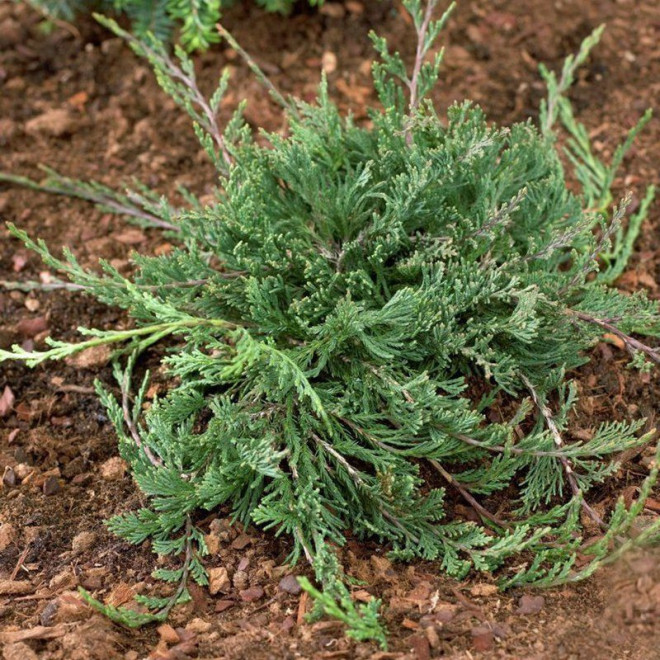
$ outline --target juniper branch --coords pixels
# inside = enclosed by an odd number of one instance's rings
[[[565,455],[560,455],[558,458],[563,468],[574,496],[579,498],[582,507],[588,516],[602,528],[607,530],[607,526],[599,515],[586,501],[575,476],[575,472],[571,463]],[[562,448],[564,443],[551,411],[541,398],[539,394],[527,377],[522,374],[521,378],[530,392],[534,401],[540,412],[549,430],[554,442],[558,449]]]
[[[271,96],[281,107],[294,115],[297,115],[297,110],[295,106],[286,99],[252,57],[237,41],[233,36],[222,24],[218,23],[216,27],[219,33],[240,56],[261,84],[267,89]]]
[[[185,547],[181,578],[175,591],[170,598],[167,604],[157,614],[158,618],[162,619],[166,619],[173,607],[177,604],[184,593],[187,589],[191,566],[194,556],[194,549],[193,526],[191,517],[187,514],[186,519],[184,534],[185,532]]]
[[[409,100],[408,116],[403,133],[407,146],[412,145],[412,125],[417,117],[422,97],[429,89],[425,89],[420,93],[420,86],[424,77],[426,56],[433,42],[456,5],[453,1],[437,23],[432,22],[433,11],[437,5],[438,0],[426,0],[424,12],[420,10],[420,0],[409,0],[403,4],[412,15],[417,35],[417,42],[415,58],[410,76],[404,71],[396,74],[405,84],[408,88]],[[427,72],[436,78],[442,57],[442,50]]]
[[[319,447],[323,448],[328,453],[343,467],[356,484],[361,487],[365,485],[359,471],[352,466],[344,456],[343,456],[328,443],[319,437],[316,433],[312,433],[311,435]]]
[[[353,467],[342,455],[326,442],[321,439],[318,435],[312,433],[312,436],[319,446],[332,455],[342,466],[347,472],[351,478],[358,487],[364,487],[365,484],[358,470]],[[419,539],[402,523],[400,519],[396,516],[381,502],[371,498],[374,502],[381,515],[390,522],[406,536],[415,542],[419,542]],[[372,438],[371,440],[382,449],[387,449],[384,445]]]
[[[429,26],[438,0],[427,0],[422,23],[416,27],[417,33],[417,44],[415,58],[411,77],[409,83],[410,100],[409,107],[409,113],[412,117],[417,111],[419,104],[418,90],[419,78],[426,54],[427,50],[427,46],[426,42]],[[406,140],[409,145],[412,135],[409,127],[406,131]]]
[[[26,282],[14,281],[0,280],[0,286],[8,290],[17,290],[28,292],[36,290],[45,291],[59,290],[76,291],[89,291],[94,287],[69,282],[55,281],[45,283],[33,281],[24,281]],[[153,285],[137,284],[132,285],[137,289],[144,291],[156,292],[162,289],[192,288],[203,286],[209,282],[208,278],[176,282],[171,282]],[[124,284],[108,281],[103,284],[111,288],[123,288]],[[228,275],[220,272],[219,275],[224,276]]]
[[[541,127],[542,133],[548,137],[555,137],[552,130],[559,112],[559,105],[564,95],[572,86],[577,69],[585,62],[594,46],[598,43],[605,28],[604,24],[599,26],[583,41],[577,54],[569,56],[565,61],[559,81],[557,81],[556,74],[548,74],[546,69],[542,66],[542,73],[549,78],[549,91],[547,104],[542,113],[543,120]]]
[[[144,443],[131,413],[129,404],[130,388],[130,381],[131,369],[125,369],[120,389],[121,391],[121,404],[124,421],[134,442],[138,449],[144,453],[151,465],[157,468],[165,467],[163,461],[153,453],[150,447]]]
[[[513,445],[509,446],[499,445],[490,445],[479,441],[464,434],[458,433],[452,433],[447,433],[450,437],[455,438],[473,447],[500,454],[509,453],[517,455],[521,455],[537,457],[552,457],[559,458],[565,454],[562,450],[552,451],[525,449]],[[446,432],[443,428],[439,430]]]
[[[495,211],[482,227],[472,233],[470,237],[485,236],[490,235],[493,229],[498,226],[516,210],[518,209],[521,203],[525,198],[527,194],[527,188],[523,188],[518,191],[514,197],[508,202]]]
[[[460,494],[480,516],[490,521],[499,527],[506,529],[510,529],[510,525],[493,514],[481,504],[476,499],[455,477],[442,467],[442,466],[436,459],[429,459],[428,461],[434,468],[449,484],[457,490]]]
[[[576,271],[570,282],[561,289],[561,293],[565,293],[569,291],[579,282],[585,278],[588,273],[594,270],[599,257],[606,249],[609,244],[613,234],[621,225],[627,209],[631,202],[632,197],[629,192],[616,208],[611,218],[602,232],[596,244],[590,253],[584,261],[584,265]]]
[[[147,42],[139,39],[123,29],[114,21],[98,14],[94,14],[95,19],[124,39],[136,53],[147,58],[155,69],[158,76],[167,76],[173,81],[180,84],[185,91],[185,96],[180,96],[173,90],[169,90],[174,99],[181,105],[185,107],[187,102],[192,106],[196,106],[199,112],[195,112],[195,119],[200,125],[212,138],[219,150],[224,161],[223,172],[227,174],[233,162],[223,134],[219,126],[216,113],[204,94],[200,90],[191,64],[189,73],[174,62],[164,47],[152,38]],[[185,58],[183,62],[190,62],[179,49],[180,58]],[[162,85],[165,81],[162,77],[158,77]]]
[[[567,310],[567,314],[587,323],[593,324],[598,326],[622,340],[631,352],[642,352],[655,363],[660,364],[660,351],[649,346],[622,331],[610,321],[598,318],[584,312],[573,310]]]
[[[76,291],[83,291],[90,290],[88,286],[69,282],[55,281],[45,283],[33,281],[24,281],[26,282],[14,281],[0,280],[0,287],[10,290],[16,290],[26,292],[37,291],[52,291],[57,290]]]
[[[46,351],[27,351],[19,345],[13,345],[12,351],[0,350],[0,362],[10,359],[20,360],[31,366],[35,366],[45,361],[50,360],[62,359],[71,355],[99,346],[123,343],[143,337],[147,342],[162,338],[170,334],[175,334],[204,325],[211,327],[229,329],[236,327],[232,323],[216,319],[191,318],[173,322],[149,325],[127,330],[100,332],[92,339],[74,344],[47,339],[52,348]],[[78,331],[87,332],[83,327]]]
[[[94,183],[79,181],[63,176],[52,170],[48,170],[48,177],[43,184],[33,181],[27,177],[0,172],[0,182],[13,183],[37,191],[77,198],[91,202],[118,214],[136,218],[151,227],[176,232],[181,231],[178,226],[166,221],[136,205],[128,195],[122,195],[98,183]]]
[[[310,566],[314,566],[314,554],[309,547],[305,540],[303,532],[300,526],[298,524],[294,530],[294,537],[303,549],[303,552],[307,561]],[[294,482],[299,482],[299,473],[294,463],[288,458],[288,462]]]

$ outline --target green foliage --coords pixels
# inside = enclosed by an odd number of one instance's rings
[[[605,215],[612,201],[611,188],[618,170],[636,137],[652,117],[651,109],[647,111],[630,131],[625,141],[615,150],[610,165],[605,165],[593,152],[588,132],[584,125],[576,121],[571,104],[566,94],[574,81],[577,68],[585,62],[591,50],[599,41],[605,28],[602,24],[583,42],[577,55],[567,57],[560,78],[541,64],[540,72],[548,87],[548,101],[542,102],[540,116],[542,132],[550,140],[554,139],[553,128],[558,118],[569,135],[564,152],[574,168],[575,176],[582,186],[586,207]],[[655,186],[649,185],[638,210],[629,220],[627,229],[617,226],[610,248],[600,254],[606,268],[596,275],[600,281],[610,284],[621,275],[632,253],[633,246],[655,195]]]
[[[145,537],[144,532],[145,526],[150,530],[149,534],[153,539],[154,552],[158,554],[178,554],[183,556],[183,565],[177,569],[157,569],[151,574],[158,580],[178,584],[174,592],[170,597],[154,597],[136,596],[135,603],[139,608],[125,607],[118,607],[100,602],[83,588],[79,588],[83,600],[115,622],[131,628],[137,628],[149,623],[165,621],[174,606],[192,600],[187,588],[188,579],[192,579],[201,585],[208,585],[206,573],[199,557],[207,552],[202,533],[193,526],[189,516],[187,517],[180,538],[171,538],[173,530],[168,530],[165,537],[158,538],[153,513],[143,511],[110,521],[109,527],[118,534],[136,543],[140,543]],[[108,401],[110,414],[113,415],[115,403]],[[131,536],[139,525],[141,529],[136,536]]]
[[[319,583],[324,585],[323,592],[316,589],[307,578],[299,576],[298,580],[302,588],[314,598],[315,609],[308,616],[308,620],[315,620],[324,615],[330,615],[346,624],[346,635],[360,641],[372,640],[379,643],[382,648],[387,648],[386,632],[379,621],[379,610],[381,606],[381,600],[373,599],[356,607],[346,586],[342,570],[335,553],[322,543],[315,554],[315,562],[316,578]]]
[[[220,17],[222,9],[234,4],[236,0],[28,0],[29,3],[41,12],[50,20],[61,20],[72,21],[81,13],[98,11],[105,14],[123,13],[130,19],[132,32],[142,38],[151,33],[161,40],[171,40],[173,28],[178,27],[181,45],[188,51],[207,49],[211,44],[219,41],[216,25]],[[257,0],[257,4],[263,7],[266,11],[287,14],[291,12],[295,0]],[[324,0],[308,0],[310,5],[314,6],[322,4]]]
[[[659,306],[640,293],[629,296],[608,287],[599,275],[628,203],[594,211],[590,189],[580,196],[569,192],[551,130],[554,105],[545,108],[540,131],[530,121],[505,128],[491,124],[471,102],[455,104],[441,119],[425,96],[438,76],[439,56],[428,66],[424,59],[447,16],[431,21],[434,4],[407,0],[419,38],[412,74],[381,38],[374,39],[383,62],[374,64],[375,83],[383,108],[372,110],[370,128],[341,116],[322,82],[316,104],[286,98],[289,135],[266,134],[256,143],[238,113],[224,132],[213,122],[227,79],[209,102],[198,93],[192,64],[181,51],[176,62],[152,39],[140,44],[112,23],[107,23],[150,60],[164,89],[194,118],[197,135],[219,170],[216,201],[204,207],[189,194],[190,208],[174,209],[146,191],[120,196],[91,184],[80,185],[51,174],[46,189],[78,194],[141,222],[165,228],[178,246],[167,256],[134,255],[135,273],[127,278],[103,262],[101,275],[84,270],[68,252],[61,259],[14,227],[10,230],[79,288],[128,312],[136,326],[128,330],[93,330],[83,344],[52,343],[47,351],[0,351],[0,360],[17,359],[33,365],[103,343],[122,344],[114,366],[122,400],[98,387],[119,436],[121,450],[151,506],[113,518],[110,528],[133,544],[150,539],[156,553],[182,556],[182,569],[158,574],[180,584],[169,601],[148,601],[152,614],[106,612],[132,626],[143,616],[162,617],[183,597],[188,578],[203,582],[203,540],[192,521],[196,511],[225,506],[244,524],[253,523],[292,539],[291,562],[303,556],[313,563],[323,591],[302,580],[322,611],[341,618],[355,638],[385,640],[377,621],[378,602],[355,608],[336,557],[325,544],[343,545],[347,534],[381,541],[395,558],[436,560],[449,575],[462,578],[470,571],[498,571],[502,585],[553,584],[583,578],[623,548],[660,539],[660,522],[631,532],[657,477],[657,463],[629,511],[621,502],[602,519],[584,497],[614,474],[623,451],[648,444],[655,433],[641,434],[642,420],[601,423],[586,440],[570,436],[577,393],[572,370],[597,357],[589,351],[609,331],[645,361],[660,362],[659,353],[629,333],[660,334]],[[148,375],[131,395],[138,355],[167,335],[178,340],[160,351],[171,388],[142,414]],[[604,530],[597,543],[585,543],[585,521]],[[481,521],[462,515],[467,504]]]

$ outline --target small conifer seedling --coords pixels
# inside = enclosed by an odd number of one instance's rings
[[[660,539],[660,523],[646,524],[639,517],[659,471],[656,460],[634,503],[599,512],[589,503],[590,490],[616,473],[621,452],[651,443],[654,432],[642,433],[643,420],[607,421],[577,438],[570,433],[578,390],[573,370],[598,356],[589,350],[608,333],[626,346],[636,367],[647,369],[660,361],[660,353],[640,338],[660,335],[660,310],[642,292],[629,296],[608,286],[625,264],[641,220],[635,217],[622,229],[628,198],[609,210],[612,172],[629,140],[609,168],[594,159],[564,94],[598,33],[566,65],[561,79],[546,71],[550,95],[541,112],[541,130],[528,121],[505,128],[488,123],[482,111],[469,102],[458,103],[440,118],[427,98],[438,76],[442,55],[429,53],[449,13],[433,21],[434,1],[404,0],[419,35],[416,57],[410,71],[382,37],[372,36],[380,58],[372,67],[381,108],[371,110],[371,124],[365,128],[340,115],[323,81],[316,104],[282,97],[257,69],[257,73],[288,113],[289,131],[254,141],[239,112],[223,131],[215,115],[228,83],[226,75],[209,101],[199,93],[192,63],[180,49],[175,60],[155,38],[139,41],[110,21],[100,19],[150,61],[163,88],[191,115],[197,135],[217,168],[220,180],[215,201],[204,206],[188,193],[189,208],[178,208],[144,188],[118,194],[98,184],[80,183],[52,173],[44,184],[5,174],[2,179],[91,200],[138,223],[168,232],[178,247],[163,256],[134,255],[135,272],[128,278],[103,261],[101,275],[82,268],[69,251],[60,257],[13,225],[10,230],[67,279],[54,286],[74,288],[127,311],[133,323],[128,329],[83,329],[80,344],[51,339],[45,351],[0,350],[0,360],[20,360],[32,366],[101,345],[116,346],[114,371],[121,393],[118,400],[99,384],[98,392],[119,435],[120,450],[151,506],[112,518],[108,527],[133,544],[150,539],[157,554],[181,556],[180,568],[158,570],[155,575],[178,585],[169,599],[142,598],[150,613],[100,606],[113,618],[133,626],[166,616],[174,604],[187,598],[186,581],[205,583],[203,534],[194,524],[199,511],[226,507],[234,518],[291,539],[290,562],[305,557],[316,568],[317,586],[303,579],[321,611],[341,618],[356,639],[386,639],[377,619],[379,602],[354,606],[336,552],[348,534],[380,542],[393,558],[435,560],[445,573],[461,578],[471,571],[496,571],[501,585],[550,585],[581,579],[626,548]],[[149,375],[135,383],[135,364],[145,350],[159,350],[172,387],[142,414]],[[586,187],[583,195],[569,192],[552,130],[558,118],[576,135],[568,150]]]
[[[163,40],[171,38],[174,27],[179,28],[179,38],[182,45],[189,51],[206,49],[213,43],[220,41],[215,27],[223,9],[235,4],[238,0],[28,0],[29,4],[42,13],[49,22],[61,20],[72,21],[80,14],[101,11],[105,13],[119,12],[126,15],[130,20],[133,33],[141,37],[152,34]],[[295,0],[256,0],[257,4],[267,11],[288,15],[292,10]],[[317,6],[322,4],[324,0],[308,0],[308,5]]]

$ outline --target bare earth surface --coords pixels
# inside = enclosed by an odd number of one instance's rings
[[[132,548],[107,533],[102,520],[143,503],[116,451],[115,436],[91,388],[95,377],[111,384],[110,370],[101,355],[81,361],[32,369],[3,364],[0,368],[0,471],[5,470],[0,499],[0,644],[5,660],[115,658],[381,658],[660,658],[660,551],[630,556],[584,583],[549,591],[497,592],[491,577],[476,575],[461,583],[445,579],[435,564],[391,565],[379,548],[349,540],[342,557],[351,574],[364,581],[354,596],[383,598],[390,637],[389,652],[347,640],[336,621],[304,622],[309,603],[290,576],[307,569],[282,565],[288,545],[256,530],[230,527],[224,510],[200,520],[213,554],[208,565],[215,569],[216,593],[194,588],[192,602],[176,609],[167,626],[132,631],[117,627],[81,604],[75,591],[80,584],[107,603],[129,603],[134,593],[156,593],[162,588],[150,578],[156,559],[147,546]],[[122,43],[89,21],[43,33],[38,16],[25,6],[0,1],[0,169],[39,178],[38,163],[52,165],[67,175],[117,185],[133,175],[171,197],[177,183],[207,195],[215,180],[186,118],[158,89],[149,70]],[[554,68],[602,21],[609,27],[572,93],[575,109],[606,158],[647,107],[660,108],[660,7],[656,0],[600,0],[570,1],[463,0],[442,40],[447,48],[444,78],[435,96],[439,109],[468,96],[482,105],[492,120],[507,123],[536,117],[543,88],[536,68],[541,61]],[[332,94],[343,109],[366,121],[365,108],[374,101],[369,75],[371,28],[389,36],[408,55],[412,55],[411,29],[397,1],[329,3],[321,14],[302,9],[288,19],[262,13],[247,3],[226,15],[226,25],[283,91],[312,99],[322,66],[328,71]],[[69,245],[84,264],[93,266],[100,256],[130,271],[129,253],[168,250],[168,243],[157,232],[144,232],[81,202],[0,185],[0,219],[13,222],[55,246]],[[73,339],[78,325],[109,327],[127,322],[122,314],[81,296],[63,292],[28,294],[0,289],[0,348],[16,342],[39,347],[47,335]],[[582,397],[574,428],[586,430],[605,417],[645,416],[651,429],[660,410],[658,374],[642,377],[625,369],[627,356],[613,344],[597,346],[592,365],[579,374]],[[281,115],[232,51],[220,45],[196,60],[208,89],[224,64],[236,68],[232,101],[249,98],[248,118],[258,127],[283,128]],[[646,288],[652,297],[660,296],[660,207],[656,202],[637,244],[637,251],[618,285],[627,290]],[[631,190],[638,200],[648,183],[660,184],[660,121],[653,119],[626,160],[616,192]],[[650,466],[649,450],[628,458],[611,487],[592,494],[594,505],[606,511],[620,494],[631,499]],[[0,227],[0,280],[39,279],[45,268]],[[657,492],[646,515],[659,515],[660,497]]]

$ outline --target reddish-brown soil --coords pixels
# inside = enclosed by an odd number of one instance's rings
[[[56,658],[360,658],[660,658],[660,553],[633,555],[584,583],[550,591],[497,593],[487,575],[452,583],[434,565],[391,566],[374,547],[350,542],[343,556],[350,572],[366,582],[357,598],[370,593],[383,598],[390,635],[389,653],[345,639],[337,622],[304,623],[306,598],[280,588],[281,578],[299,569],[283,566],[286,544],[256,530],[229,528],[222,511],[202,522],[216,551],[209,565],[227,568],[232,584],[216,596],[195,588],[192,602],[175,610],[167,628],[120,629],[80,604],[75,591],[80,584],[104,601],[121,605],[136,592],[152,594],[154,557],[148,547],[130,547],[107,533],[102,522],[113,514],[139,506],[142,499],[116,455],[115,436],[91,388],[94,378],[111,383],[108,366],[92,361],[86,364],[54,364],[32,370],[5,363],[0,368],[0,394],[8,387],[16,400],[0,417],[0,469],[11,467],[0,495],[0,639],[5,659]],[[134,175],[168,196],[182,183],[203,196],[214,183],[213,173],[194,137],[187,118],[158,89],[149,70],[121,42],[88,21],[44,34],[34,11],[7,1],[0,5],[0,169],[38,178],[38,163],[51,165],[68,175],[115,185]],[[444,36],[447,52],[444,78],[435,95],[439,109],[468,96],[481,104],[493,120],[506,123],[536,117],[543,88],[536,67],[541,61],[555,68],[598,23],[607,22],[608,30],[571,93],[579,119],[590,129],[605,159],[644,110],[660,100],[660,8],[655,0],[586,0],[579,2],[477,0],[461,3]],[[362,0],[330,5],[323,14],[303,10],[288,19],[264,14],[246,4],[229,12],[225,23],[283,91],[312,98],[322,64],[328,69],[332,93],[342,108],[362,119],[373,95],[369,79],[369,28],[387,35],[409,56],[412,50],[411,31],[398,2]],[[85,266],[104,256],[121,269],[130,269],[129,252],[167,249],[166,241],[157,232],[143,232],[80,201],[0,186],[0,215],[56,246],[69,245]],[[73,339],[76,325],[109,327],[125,321],[122,315],[82,296],[61,292],[27,294],[0,289],[0,348],[17,341],[40,346],[46,334]],[[577,423],[586,429],[595,418],[609,415],[647,416],[651,428],[660,409],[657,374],[640,378],[625,369],[626,356],[613,345],[596,348],[594,365],[580,375],[583,401]],[[249,121],[273,130],[282,127],[281,115],[233,52],[220,46],[196,60],[207,89],[225,64],[236,70],[232,99],[249,98]],[[660,279],[660,207],[656,204],[643,228],[634,256],[619,285],[627,290],[645,288],[657,298]],[[660,183],[660,121],[654,120],[640,137],[615,187],[630,190],[639,198],[646,183]],[[0,280],[38,279],[44,267],[2,228],[0,232]],[[595,495],[608,505],[619,492],[630,497],[649,465],[648,454],[628,460],[610,491]]]

